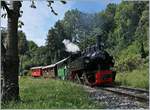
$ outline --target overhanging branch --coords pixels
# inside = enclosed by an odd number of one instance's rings
[[[1,6],[5,8],[8,14],[10,11],[9,7],[8,7],[6,2],[5,1],[1,1]]]

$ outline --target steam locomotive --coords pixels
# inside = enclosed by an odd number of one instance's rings
[[[38,77],[42,76],[46,78],[58,78],[64,80],[69,80],[73,81],[87,85],[92,86],[103,85],[107,84],[111,84],[114,82],[116,73],[113,69],[114,65],[114,61],[113,57],[108,54],[103,48],[103,46],[101,43],[101,36],[97,36],[97,42],[96,44],[91,46],[91,47],[86,48],[83,52],[79,51],[75,53],[73,53],[68,57],[54,64],[42,67],[35,67],[31,68],[33,77]]]
[[[98,85],[111,84],[114,82],[116,73],[113,69],[114,63],[115,63],[113,57],[108,54],[108,52],[107,52],[103,49],[103,45],[101,43],[101,36],[97,36],[97,44],[87,48],[81,53],[81,52],[76,53],[71,55],[70,60],[68,65],[68,69],[69,71],[68,76],[67,76],[69,80],[76,81],[80,83],[92,86]]]

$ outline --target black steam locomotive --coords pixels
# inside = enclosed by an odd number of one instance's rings
[[[78,52],[76,53],[71,55],[69,59],[68,69],[68,73],[67,78],[70,80],[76,81],[80,83],[92,86],[99,85],[108,84],[112,84],[112,83],[115,79],[116,72],[114,70],[113,72],[114,61],[113,57],[108,54],[108,52],[107,52],[103,49],[103,45],[101,43],[101,36],[97,36],[97,44],[87,48],[81,53],[82,52]]]

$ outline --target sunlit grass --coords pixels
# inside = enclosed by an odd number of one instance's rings
[[[64,109],[68,108],[72,109],[77,108],[83,109],[81,108],[102,108],[102,106],[98,103],[93,102],[93,101],[88,98],[88,93],[85,92],[81,86],[77,86],[76,84],[65,81],[58,80],[54,80],[50,79],[51,80],[39,79],[35,79],[27,77],[25,78],[21,78],[20,83],[20,93],[21,99],[22,101],[17,103],[13,102],[11,102],[7,105],[3,105],[2,108],[6,108],[25,109],[55,109],[55,108],[59,109],[64,108]]]

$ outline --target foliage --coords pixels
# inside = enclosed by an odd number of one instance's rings
[[[104,44],[106,49],[110,51],[113,54],[117,54],[123,49],[132,44],[135,40],[141,42],[139,41],[143,41],[147,49],[147,47],[148,33],[147,35],[148,29],[148,7],[147,2],[139,1],[141,2],[126,1],[122,1],[119,5],[113,4],[108,4],[106,8],[106,9],[101,12],[94,14],[89,14],[81,12],[76,9],[75,10],[71,10],[65,13],[65,16],[63,20],[57,22],[55,25],[59,24],[58,22],[61,22],[62,26],[61,28],[58,28],[63,30],[65,34],[60,34],[55,36],[57,39],[57,36],[61,35],[65,40],[65,38],[69,39],[73,42],[74,42],[80,46],[81,50],[95,43],[96,43],[94,39],[95,36],[101,34],[103,37],[102,41]],[[55,30],[55,33],[59,33],[59,29],[58,31],[56,27],[53,28],[49,30]],[[52,43],[54,43],[52,39],[47,39],[47,42]],[[91,44],[87,43],[87,41],[92,42]],[[58,44],[60,45],[63,43],[61,42]],[[55,44],[56,42],[58,40],[55,40]],[[141,33],[145,33],[141,35]]]
[[[143,65],[139,65],[141,66],[139,68],[129,72],[129,71],[123,73],[121,72],[122,73],[117,73],[116,79],[116,83],[117,82],[121,83],[121,85],[131,86],[132,87],[136,87],[140,88],[149,89],[149,74],[148,74],[149,72],[148,67],[148,63],[147,63]]]
[[[149,18],[148,14],[149,16],[148,12],[149,13],[148,9],[146,10],[144,10],[138,24],[138,26],[135,33],[135,37],[140,41],[144,43],[144,45],[148,47],[148,28],[149,22]]]
[[[48,55],[50,63],[53,63],[65,57],[66,57],[67,52],[66,54],[65,49],[65,48],[62,42],[64,38],[65,40],[66,36],[66,31],[65,33],[63,25],[61,21],[57,21],[59,22],[56,22],[55,26],[49,30],[46,43],[46,47],[48,48]]]
[[[121,51],[120,52],[116,57],[116,59],[115,57],[116,62],[115,66],[117,67],[118,71],[122,71],[121,68],[124,68],[123,71],[126,71],[124,70],[128,71],[130,67],[131,68],[134,68],[135,69],[134,65],[138,65],[137,66],[139,65],[137,64],[141,62],[139,48],[140,47],[135,41],[133,44],[129,46],[125,49]]]
[[[134,42],[133,44],[129,46],[125,49],[120,52],[117,56],[116,59],[116,63],[115,65],[117,73],[116,78],[116,82],[118,82],[122,85],[130,86],[135,87],[144,88],[148,89],[149,85],[149,79],[148,72],[149,74],[148,69],[149,69],[148,64],[149,60],[148,55],[146,58],[142,58],[141,56],[140,47],[140,43]]]
[[[85,92],[82,87],[70,82],[59,80],[52,80],[54,79],[49,80],[41,79],[43,78],[37,79],[32,79],[28,77],[21,77],[20,82],[20,96],[22,100],[22,101],[18,103],[14,102],[11,102],[7,105],[2,105],[2,108],[13,109],[63,109],[83,109],[88,108],[92,109],[97,108],[102,108],[102,105],[99,103],[95,103],[91,100],[88,97],[88,93]]]
[[[27,51],[25,55],[21,55],[20,58],[20,74],[24,74],[21,72],[24,70],[30,70],[31,67],[36,66],[47,65],[51,63],[49,61],[48,63],[47,56],[47,48],[44,46],[39,47],[32,41],[30,41],[28,42],[29,46],[29,50]]]
[[[36,43],[32,41],[28,41],[28,46],[30,51],[33,51],[37,49],[38,47]]]
[[[21,55],[26,53],[27,50],[28,52],[28,43],[27,42],[25,33],[21,31],[19,31],[18,34],[19,38],[18,36],[18,42],[19,40],[18,44],[19,54],[21,54]]]

